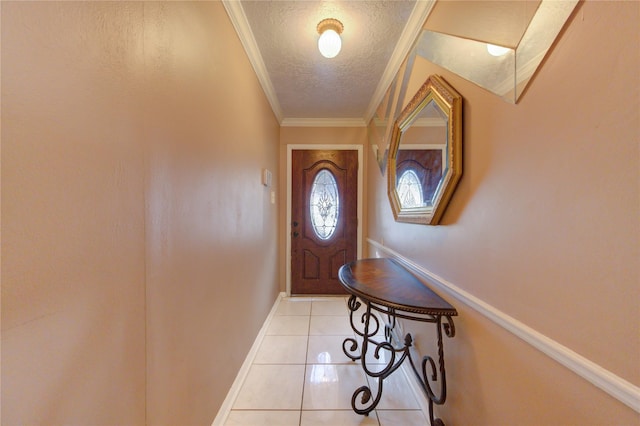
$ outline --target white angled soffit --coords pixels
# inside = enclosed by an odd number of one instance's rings
[[[225,9],[237,33],[257,76],[274,114],[279,123],[283,120],[281,108],[271,81],[269,77],[261,55],[249,25],[240,1],[236,0],[222,0]]]
[[[377,87],[371,99],[365,114],[364,120],[367,124],[373,116],[375,111],[395,77],[402,63],[409,53],[422,29],[427,17],[435,4],[436,0],[428,0],[426,1],[416,1],[414,8],[396,46]]]

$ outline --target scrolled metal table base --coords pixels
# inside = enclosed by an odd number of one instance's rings
[[[368,301],[364,301],[366,308],[359,318],[359,325],[354,319],[362,305],[356,296],[352,295],[349,299],[348,303],[350,322],[352,329],[362,340],[361,349],[358,351],[358,341],[354,338],[346,338],[343,342],[343,352],[353,361],[360,360],[364,371],[370,378],[377,379],[377,387],[375,394],[370,387],[365,385],[355,390],[351,400],[353,411],[362,415],[367,415],[376,408],[382,396],[384,380],[401,366],[408,357],[411,366],[423,390],[429,401],[429,409],[430,425],[435,426],[444,426],[444,422],[438,418],[434,418],[433,406],[445,404],[446,396],[446,379],[442,336],[443,332],[449,337],[454,337],[455,329],[451,316],[441,315],[412,315],[398,312],[394,309],[380,306]],[[406,334],[402,347],[395,347],[392,343],[392,331],[396,324],[396,318],[404,318],[417,321],[436,323],[438,352],[437,359],[438,366],[436,370],[436,360],[430,356],[424,356],[418,369],[411,355],[411,349],[413,341],[411,334]],[[381,369],[373,369],[368,365],[367,356],[371,351],[376,359],[380,359],[382,353],[388,356],[388,360]],[[373,311],[377,311],[387,316],[388,321],[384,326],[384,340],[376,339],[381,326],[380,321]],[[434,391],[432,385],[440,384],[438,395]]]

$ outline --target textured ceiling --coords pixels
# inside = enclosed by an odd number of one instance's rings
[[[423,15],[416,18],[415,1],[263,1],[243,0],[239,3],[227,2],[226,6],[275,111],[281,121],[342,119],[367,120],[376,96],[388,86],[383,77],[390,62],[398,48],[403,48],[405,53],[415,37],[407,34],[408,24],[413,18],[416,35],[424,20],[425,2],[419,2]],[[317,48],[318,34],[315,27],[321,20],[329,17],[339,19],[344,25],[342,50],[336,58],[328,59],[321,56]]]

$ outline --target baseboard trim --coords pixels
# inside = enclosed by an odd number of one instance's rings
[[[367,238],[367,242],[376,249],[399,262],[405,267],[481,314],[553,359],[637,412],[640,412],[640,388],[548,337],[519,321],[417,264],[395,251],[372,239]]]
[[[280,292],[273,306],[257,336],[240,369],[231,387],[216,416],[213,421],[212,426],[220,426],[224,425],[241,388],[248,374],[250,368],[261,344],[266,334],[267,329],[273,318],[280,302],[285,296],[285,292]]]

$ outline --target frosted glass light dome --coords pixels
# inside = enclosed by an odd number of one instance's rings
[[[321,21],[317,26],[317,30],[320,35],[318,42],[318,49],[323,56],[327,58],[334,58],[340,52],[342,43],[340,35],[344,29],[343,24],[338,20],[333,18],[329,18]]]
[[[340,52],[341,48],[341,39],[339,35],[336,31],[330,29],[323,32],[318,41],[318,48],[320,52],[324,57],[329,58],[334,58]]]

